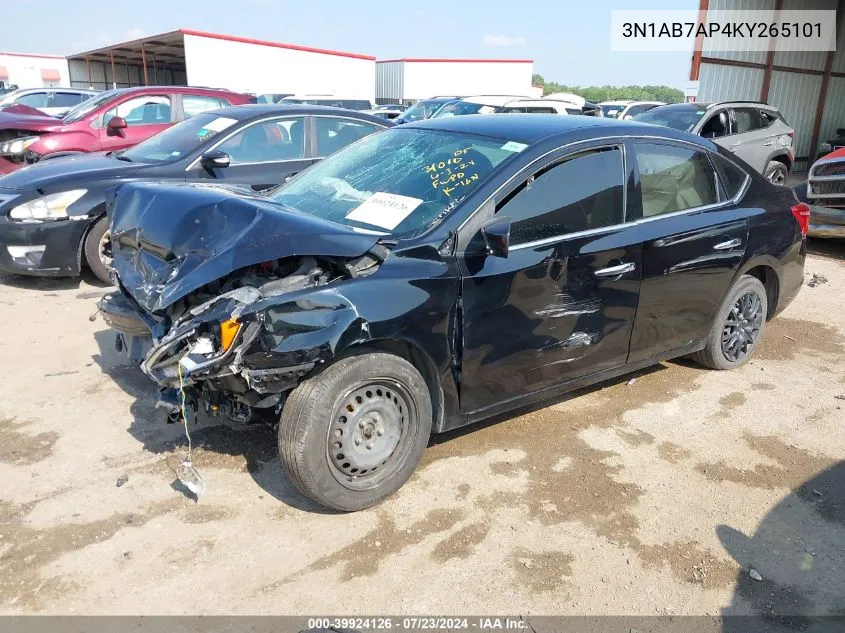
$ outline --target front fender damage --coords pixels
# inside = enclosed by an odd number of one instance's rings
[[[191,306],[178,316],[162,336],[151,335],[152,344],[141,362],[141,370],[162,387],[158,407],[166,410],[174,420],[180,416],[183,403],[194,409],[201,408],[211,414],[224,414],[237,420],[248,421],[255,409],[280,409],[287,393],[345,347],[370,339],[369,325],[352,302],[344,294],[344,283],[355,277],[374,272],[381,260],[369,253],[357,261],[344,263],[345,274],[332,275],[312,257],[303,257],[293,273],[260,285],[236,287]],[[118,316],[106,314],[106,321],[124,335],[137,336],[141,327],[129,323],[125,313]],[[222,327],[237,328],[229,347],[223,344]],[[107,296],[100,304],[104,315],[110,300]],[[142,323],[149,327],[150,315],[143,315]]]

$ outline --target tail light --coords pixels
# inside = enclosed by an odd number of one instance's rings
[[[802,236],[806,236],[809,228],[811,209],[807,204],[802,202],[792,206],[791,211],[800,227]]]

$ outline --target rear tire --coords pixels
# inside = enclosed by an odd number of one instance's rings
[[[692,359],[706,367],[719,370],[733,369],[742,365],[750,359],[759,343],[765,328],[768,307],[766,290],[760,280],[750,275],[743,275],[729,290],[719,308],[703,349],[691,355]]]
[[[299,491],[308,498],[330,509],[347,512],[360,510],[378,504],[398,490],[409,478],[419,462],[429,439],[432,423],[431,399],[427,384],[415,367],[400,357],[387,353],[373,352],[341,359],[318,374],[304,381],[290,393],[283,409],[278,433],[279,455],[286,474]]]
[[[104,259],[104,253],[100,251],[106,246],[110,249],[110,242],[107,246],[105,242],[107,239],[106,235],[109,228],[108,218],[104,216],[97,221],[90,229],[85,239],[84,248],[84,253],[86,262],[89,268],[96,277],[104,283],[111,284],[109,260]]]
[[[773,184],[785,186],[788,175],[788,170],[785,164],[779,161],[771,161],[767,164],[763,176]]]

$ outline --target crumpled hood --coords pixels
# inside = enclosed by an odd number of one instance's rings
[[[5,176],[3,182],[3,187],[20,190],[43,189],[51,189],[67,185],[66,189],[84,188],[85,184],[93,181],[131,177],[146,165],[121,161],[102,153],[71,156],[38,162]]]
[[[0,111],[0,129],[13,129],[54,132],[63,130],[63,125],[62,120],[42,113],[40,116],[29,114],[18,113],[5,111]]]
[[[290,256],[330,256],[354,258],[364,254],[376,243],[379,236],[359,233],[350,228],[286,209],[255,196],[244,195],[236,190],[212,186],[129,183],[111,191],[107,198],[108,212],[112,221],[112,246],[115,270],[122,285],[141,307],[152,313],[160,311],[199,288],[244,267]]]

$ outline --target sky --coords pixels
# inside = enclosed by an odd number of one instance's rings
[[[637,0],[635,8],[621,1],[618,5],[580,0],[538,0],[518,2],[511,0],[301,0],[122,0],[83,0],[74,4],[57,0],[0,0],[0,51],[51,54],[72,54],[114,43],[184,28],[374,55],[380,59],[408,57],[454,57],[534,59],[534,70],[547,80],[569,85],[607,85],[662,84],[682,88],[688,80],[690,53],[626,53],[609,51],[610,9],[698,9],[698,0]]]

